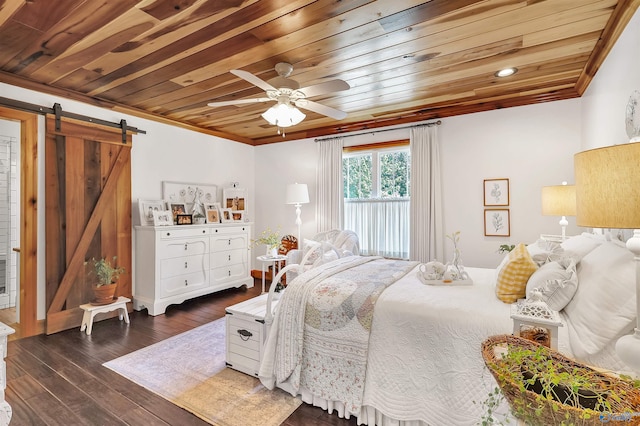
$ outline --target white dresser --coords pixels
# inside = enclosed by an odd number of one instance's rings
[[[164,313],[168,305],[181,303],[188,299],[232,287],[246,286],[251,289],[254,283],[250,269],[250,224],[241,224],[232,223],[157,227],[149,226],[137,226],[135,248],[135,277],[133,306],[135,310],[147,309],[150,316]]]

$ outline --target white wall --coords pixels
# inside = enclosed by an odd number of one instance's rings
[[[115,122],[125,119],[130,126],[146,131],[146,133],[133,136],[132,159],[132,205],[133,224],[139,223],[137,204],[137,198],[162,199],[162,181],[174,181],[198,183],[209,183],[218,185],[218,200],[222,199],[222,188],[233,182],[239,182],[247,191],[251,219],[255,216],[254,189],[254,147],[120,113],[90,105],[0,83],[0,93],[5,97],[43,106],[52,107],[55,102],[60,103],[64,111],[72,112]],[[44,209],[40,209],[39,214],[38,231],[38,320],[45,317],[44,295],[45,291],[45,277],[44,273],[45,255]],[[39,141],[39,199],[44,201],[44,120],[41,116],[38,132]]]
[[[439,129],[444,197],[445,234],[461,230],[461,247],[464,263],[468,266],[495,267],[503,256],[496,253],[500,244],[535,241],[541,233],[560,234],[559,218],[541,216],[540,192],[543,186],[560,184],[564,180],[573,183],[573,154],[580,149],[580,100],[572,100],[486,112],[444,119]],[[271,179],[256,179],[257,204],[268,203],[269,207],[261,212],[256,223],[256,231],[279,226],[286,233],[296,234],[294,208],[284,204],[284,191],[287,183],[308,183],[311,203],[303,207],[303,238],[313,236],[316,231],[314,216],[316,179],[315,172],[317,153],[314,140],[306,140],[260,146],[256,150],[256,177],[274,175]],[[510,178],[511,238],[484,237],[483,180],[490,178]],[[352,145],[409,138],[409,129],[404,129],[345,138],[345,145]],[[579,232],[570,218],[569,235]]]
[[[605,60],[581,99],[583,112],[582,117],[583,150],[629,142],[625,126],[625,113],[627,104],[632,91],[636,90],[640,91],[640,8],[627,26]]]

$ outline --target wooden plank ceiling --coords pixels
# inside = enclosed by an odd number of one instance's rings
[[[402,123],[580,96],[637,8],[640,0],[382,0],[103,0],[0,0],[0,81],[58,95],[255,145]],[[211,108],[206,103],[264,96],[264,91],[228,72],[233,69],[245,70],[265,80],[276,77],[274,65],[285,61],[295,66],[291,77],[304,87],[334,79],[346,80],[352,89],[313,97],[313,101],[347,112],[347,117],[339,121],[308,111],[305,121],[288,129],[285,139],[259,115],[274,103],[257,103]],[[497,78],[493,74],[503,67],[517,67],[519,71],[511,77]]]

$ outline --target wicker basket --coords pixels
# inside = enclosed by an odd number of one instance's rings
[[[590,383],[605,389],[613,395],[619,396],[621,400],[617,401],[612,397],[606,398],[611,408],[611,412],[601,412],[561,403],[549,397],[545,398],[534,392],[523,387],[522,382],[513,381],[513,376],[507,377],[500,373],[500,358],[494,349],[498,346],[535,350],[541,347],[538,343],[522,338],[510,335],[501,335],[488,338],[482,345],[482,352],[485,363],[496,380],[509,404],[514,415],[524,421],[529,425],[601,425],[605,423],[632,425],[640,425],[640,389],[636,388],[628,381],[599,372],[587,366],[572,360],[555,351],[544,347],[546,357],[552,360],[557,367],[569,371],[577,370],[582,374],[590,375]]]

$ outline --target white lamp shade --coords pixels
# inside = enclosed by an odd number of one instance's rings
[[[548,216],[576,216],[576,189],[574,185],[558,185],[556,186],[548,186],[542,188],[542,214]]]
[[[300,184],[296,183],[287,185],[286,192],[286,204],[304,204],[309,203],[309,197],[307,184]]]
[[[602,228],[640,229],[640,142],[619,145],[585,151],[575,155],[574,160],[576,184],[577,222],[579,226]]]
[[[272,125],[284,128],[298,124],[307,116],[295,107],[286,103],[279,103],[270,108],[261,116]]]

